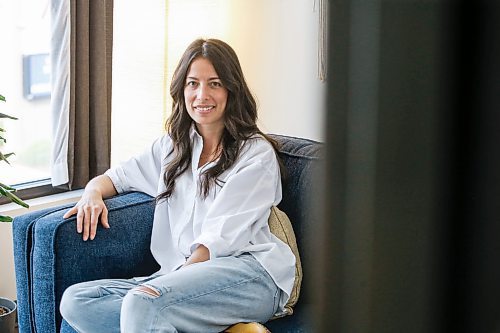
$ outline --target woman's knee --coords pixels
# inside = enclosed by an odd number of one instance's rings
[[[154,300],[161,296],[161,291],[154,287],[146,285],[139,285],[128,292],[124,297],[121,309],[122,316],[128,312],[137,313],[138,309],[149,308],[153,307],[153,300]]]
[[[82,317],[82,308],[88,307],[89,299],[96,299],[101,296],[99,286],[92,282],[83,282],[76,284],[72,285],[65,290],[62,297],[60,305],[60,311],[64,319],[72,318],[75,316]]]
[[[154,298],[161,296],[161,294],[159,290],[157,288],[146,285],[141,285],[134,288],[133,291],[139,293],[143,293]]]
[[[61,301],[60,306],[60,311],[62,316],[67,320],[73,318],[77,313],[81,312],[80,301],[81,303],[81,297],[79,296],[81,287],[77,284],[69,287],[64,291]]]
[[[159,309],[163,307],[160,304],[156,302],[163,294],[162,290],[152,286],[144,285],[140,285],[130,290],[124,298],[121,309],[120,324],[123,332],[130,332],[147,331],[147,329],[152,328],[158,329],[155,323],[157,319]],[[176,332],[168,322],[163,321],[157,324],[162,327],[162,332]]]

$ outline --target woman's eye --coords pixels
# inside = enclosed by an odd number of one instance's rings
[[[213,81],[212,83],[211,81],[211,86],[214,87],[222,87],[222,83],[221,83],[217,81]]]
[[[192,86],[190,87],[196,86],[197,82],[195,81],[188,81],[186,84],[186,86]]]

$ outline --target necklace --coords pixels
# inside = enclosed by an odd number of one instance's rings
[[[201,152],[199,162],[199,167],[215,160],[218,155],[220,155],[221,149],[219,146],[217,148],[211,152],[208,153],[203,151]]]
[[[209,158],[214,157],[216,156],[219,150],[220,149],[215,149],[215,150],[209,153],[205,152],[202,151],[201,156],[201,157],[205,158]]]

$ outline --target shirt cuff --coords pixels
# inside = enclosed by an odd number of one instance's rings
[[[202,245],[206,247],[209,251],[210,260],[219,257],[218,252],[215,247],[212,241],[211,243],[206,237],[200,236],[196,239],[195,239],[190,247],[190,253],[192,254],[199,245]]]

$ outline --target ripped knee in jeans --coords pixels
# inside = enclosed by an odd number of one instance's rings
[[[141,285],[134,288],[133,287],[133,291],[141,293],[144,293],[152,297],[156,297],[154,298],[161,296],[161,291],[158,289],[152,286],[146,285]]]

